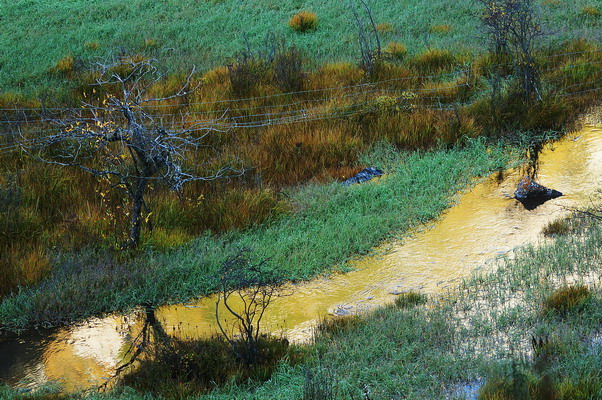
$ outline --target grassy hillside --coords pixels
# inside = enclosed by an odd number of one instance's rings
[[[95,1],[85,0],[60,1],[56,0],[44,1],[40,0],[14,1],[2,0],[0,7],[0,90],[42,94],[63,84],[60,77],[49,72],[63,57],[72,56],[77,60],[92,60],[122,48],[138,52],[157,53],[169,68],[176,71],[186,69],[195,64],[204,69],[222,64],[244,47],[244,35],[253,47],[261,46],[268,32],[283,35],[289,43],[295,43],[314,63],[357,59],[356,28],[346,0],[258,0],[250,1],[228,0],[134,0],[125,2],[118,0]],[[485,42],[479,38],[477,18],[480,12],[472,0],[407,0],[374,0],[369,2],[381,31],[383,42],[395,41],[403,43],[412,55],[429,47],[452,49],[456,52],[482,52]],[[600,17],[583,11],[585,6],[601,6],[594,0],[543,0],[541,8],[544,23],[555,34],[547,38],[547,42],[559,42],[574,38],[600,39]],[[288,19],[300,10],[314,11],[318,17],[318,27],[314,32],[296,33],[288,27]]]

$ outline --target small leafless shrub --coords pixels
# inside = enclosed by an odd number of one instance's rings
[[[252,262],[248,256],[248,250],[242,250],[224,262],[220,272],[220,281],[218,297],[215,310],[216,321],[223,336],[230,345],[233,351],[245,365],[250,366],[257,364],[262,358],[260,343],[265,336],[261,331],[261,323],[267,309],[272,302],[273,298],[282,294],[282,282],[270,268],[266,260],[256,263]],[[220,315],[220,306],[223,306],[230,316],[234,317],[234,324],[228,327]]]
[[[539,22],[539,18],[534,0],[477,0],[483,5],[483,12],[481,18],[484,28],[490,39],[492,52],[502,55],[507,53],[511,56],[516,76],[520,80],[521,93],[524,98],[528,99],[534,96],[541,100],[540,89],[540,75],[537,67],[535,54],[538,40],[543,34],[543,30]]]
[[[279,88],[286,92],[294,92],[302,90],[306,76],[303,70],[303,53],[295,46],[287,46],[283,39],[276,41],[276,46],[275,55],[272,63],[272,67],[274,76],[274,81]]]
[[[358,32],[358,42],[360,53],[360,67],[371,77],[375,76],[379,67],[383,61],[382,58],[382,48],[378,29],[373,17],[371,9],[365,0],[349,0],[349,6],[356,24]]]

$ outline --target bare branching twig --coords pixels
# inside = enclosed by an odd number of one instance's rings
[[[223,264],[220,273],[220,289],[216,303],[215,314],[218,326],[223,336],[230,344],[233,350],[242,361],[249,366],[258,362],[258,346],[261,335],[261,323],[266,311],[274,297],[282,294],[282,282],[268,269],[267,259],[257,263],[251,262],[247,256],[248,250],[241,250]],[[235,320],[233,327],[238,326],[238,336],[233,331],[229,333],[220,318],[220,305],[224,307]]]

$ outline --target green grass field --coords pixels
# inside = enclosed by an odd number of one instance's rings
[[[104,58],[108,54],[122,49],[156,55],[172,71],[188,70],[194,63],[202,70],[223,64],[244,46],[244,37],[255,49],[263,44],[267,33],[282,35],[288,43],[297,45],[312,63],[318,65],[324,62],[356,60],[358,56],[357,33],[347,1],[267,0],[242,1],[236,0],[136,0],[125,2],[117,0],[95,1],[84,0],[62,1],[31,0],[14,2],[2,0],[0,7],[0,90],[45,96],[65,84],[60,76],[49,72],[63,58],[70,55],[77,60],[92,61]],[[390,24],[382,33],[383,45],[391,41],[403,43],[411,54],[422,52],[428,47],[451,49],[456,53],[476,53],[484,50],[485,42],[478,30],[479,9],[472,0],[410,0],[403,2],[396,0],[369,1],[376,23]],[[544,0],[540,7],[544,24],[552,34],[545,39],[549,45],[576,38],[601,39],[600,17],[583,12],[585,6],[598,6],[595,0],[558,1]],[[300,10],[314,11],[318,17],[318,29],[298,34],[288,27],[288,19]],[[449,29],[439,29],[439,25],[449,25]]]

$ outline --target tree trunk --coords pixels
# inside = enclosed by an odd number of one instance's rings
[[[134,248],[138,245],[140,237],[142,218],[142,211],[144,203],[144,196],[148,182],[148,177],[140,177],[133,195],[133,205],[130,226],[130,232],[127,246],[130,248]]]

